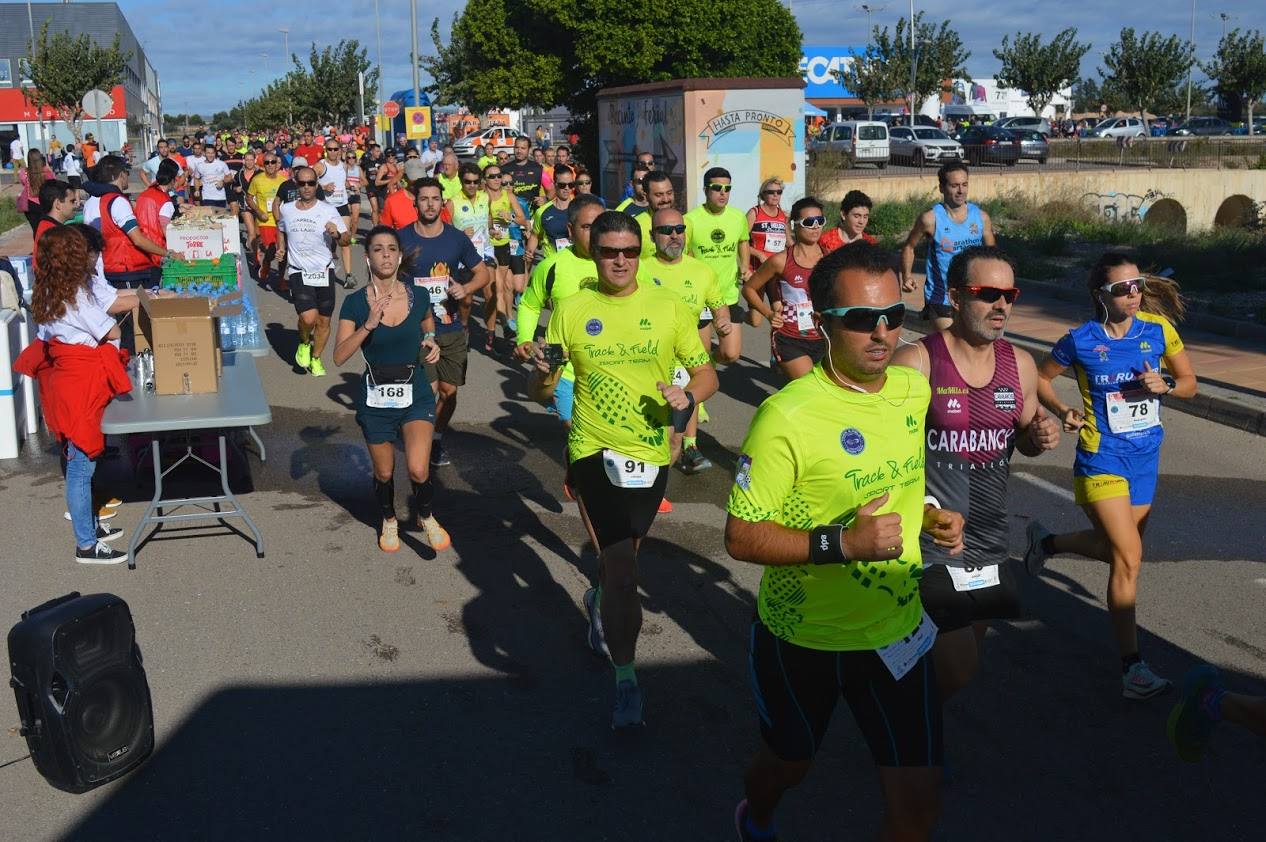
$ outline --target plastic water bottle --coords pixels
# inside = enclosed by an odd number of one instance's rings
[[[233,335],[229,319],[225,317],[219,318],[220,326],[220,344],[222,351],[228,351],[233,350]]]
[[[254,311],[248,311],[246,315],[247,319],[247,343],[248,347],[255,348],[260,344],[259,327],[258,320]]]
[[[245,313],[234,317],[235,348],[240,348],[245,347],[249,344],[247,338],[247,327]]]

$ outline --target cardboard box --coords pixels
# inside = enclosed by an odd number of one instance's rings
[[[226,253],[237,255],[241,253],[241,239],[239,221],[220,208],[194,206],[182,208],[180,221],[168,227],[166,235],[167,247],[184,254],[187,259],[207,259],[219,257]]]
[[[155,392],[160,395],[211,393],[218,391],[220,367],[220,352],[215,317],[232,314],[233,304],[212,309],[209,299],[202,297],[154,297],[142,288],[137,294],[141,304],[136,343],[138,354],[145,346],[153,351]]]

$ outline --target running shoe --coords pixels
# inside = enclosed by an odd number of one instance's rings
[[[707,424],[710,420],[710,416],[706,407],[706,403],[698,403],[698,424]]]
[[[640,688],[634,681],[626,680],[617,683],[616,690],[616,698],[612,718],[612,729],[616,730],[628,728],[640,727],[644,724],[642,716],[643,702]]]
[[[713,467],[713,463],[705,457],[697,446],[690,446],[683,449],[680,459],[680,466],[682,471],[687,474],[695,474],[707,469]]]
[[[124,529],[112,527],[98,523],[96,537],[98,541],[112,541],[118,538],[124,534]]]
[[[1042,545],[1045,538],[1053,534],[1039,521],[1035,519],[1030,521],[1026,531],[1027,539],[1027,545],[1023,560],[1026,571],[1031,575],[1037,575],[1042,571],[1048,557]]]
[[[430,455],[430,465],[434,467],[441,467],[451,465],[451,461],[444,455],[442,441],[437,441],[433,440],[432,449]]]
[[[393,553],[399,550],[400,546],[400,542],[398,532],[398,521],[394,519],[384,519],[382,523],[378,543],[379,549],[385,552]]]
[[[107,506],[102,506],[97,513],[97,520],[99,521],[108,520],[114,518],[118,513],[115,509]],[[64,519],[68,521],[72,520],[70,513],[68,511],[64,511]]]
[[[317,377],[325,376],[327,372],[320,358],[318,357],[313,357],[310,361],[308,368],[309,371],[312,376]]]
[[[609,659],[609,653],[606,646],[603,633],[599,608],[596,601],[597,597],[596,588],[588,588],[583,596],[583,600],[588,619],[588,644],[595,655]]]
[[[295,363],[299,368],[304,369],[308,368],[312,358],[311,352],[312,348],[311,344],[306,342],[301,342],[298,346],[294,359]]]
[[[123,502],[120,498],[112,497],[103,504],[103,508],[108,509],[115,509],[122,505]]]
[[[735,810],[735,829],[737,833],[739,842],[777,842],[776,834],[758,837],[751,834],[747,828],[748,802],[745,798],[737,806]]]
[[[82,564],[111,565],[126,562],[129,558],[129,554],[124,551],[117,550],[101,542],[96,542],[93,547],[86,549],[76,548],[75,561]]]
[[[338,281],[345,290],[353,290],[357,288],[357,283],[354,277],[350,273]]]
[[[1187,762],[1197,762],[1202,758],[1217,722],[1205,704],[1206,692],[1222,693],[1223,689],[1220,674],[1215,666],[1204,664],[1189,670],[1183,681],[1182,697],[1170,713],[1167,724],[1167,734],[1180,758]]]
[[[657,512],[663,514],[673,513],[673,505],[666,497],[661,500]]]
[[[1123,695],[1126,699],[1141,700],[1150,698],[1164,692],[1172,686],[1172,682],[1156,675],[1145,662],[1140,661],[1133,664],[1122,677]]]
[[[417,521],[417,526],[425,531],[428,541],[434,551],[439,552],[449,548],[451,541],[449,534],[441,527],[433,516],[427,517],[418,516]]]

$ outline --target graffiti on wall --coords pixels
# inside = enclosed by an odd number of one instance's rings
[[[1095,209],[1098,214],[1108,221],[1128,221],[1139,222],[1143,220],[1151,206],[1168,195],[1158,190],[1149,190],[1144,194],[1109,192],[1100,193],[1094,192],[1085,193],[1082,197],[1082,202]]]

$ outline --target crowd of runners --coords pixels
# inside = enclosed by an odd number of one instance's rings
[[[1075,554],[1107,564],[1107,600],[1124,698],[1146,701],[1172,686],[1150,668],[1139,646],[1136,619],[1145,533],[1159,469],[1162,404],[1196,395],[1197,379],[1174,325],[1183,314],[1175,284],[1145,273],[1128,253],[1108,252],[1089,271],[1086,293],[1092,318],[1073,327],[1041,361],[1003,338],[1019,291],[1013,257],[996,244],[989,216],[969,200],[969,171],[961,162],[940,167],[941,200],[919,217],[899,255],[884,250],[866,231],[872,200],[859,190],[844,196],[834,228],[822,201],[806,196],[783,210],[783,181],[767,178],[746,214],[733,204],[731,173],[717,166],[702,174],[703,205],[680,208],[672,177],[648,151],[636,154],[623,201],[610,210],[568,148],[532,149],[526,137],[507,150],[461,163],[449,148],[383,149],[362,136],[304,132],[249,142],[235,136],[166,144],[142,167],[147,188],[134,203],[126,197],[127,164],[111,155],[87,172],[87,251],[98,271],[69,284],[63,253],[79,240],[59,229],[78,208],[77,187],[51,178],[42,184],[34,311],[45,341],[96,346],[116,338],[117,298],[148,282],[165,249],[164,227],[185,201],[223,207],[243,218],[251,277],[292,302],[296,312],[295,374],[322,377],[333,332],[332,364],[359,372],[354,413],[370,454],[382,552],[401,549],[394,479],[396,444],[402,443],[412,493],[409,514],[437,552],[450,547],[431,471],[450,463],[442,444],[466,382],[471,320],[484,320],[485,350],[527,370],[525,391],[555,414],[568,436],[564,487],[599,555],[592,586],[584,595],[589,647],[613,668],[611,727],[642,725],[646,698],[635,668],[641,617],[637,553],[658,515],[672,510],[663,495],[671,468],[695,475],[712,467],[696,438],[718,384],[717,369],[739,358],[742,326],[769,324],[770,361],[787,383],[758,408],[743,443],[726,505],[725,548],[734,559],[764,566],[750,638],[750,675],[761,739],[734,818],[740,840],[776,839],[774,815],[781,796],[804,778],[842,696],[864,735],[882,783],[885,838],[928,838],[941,810],[942,703],[973,679],[989,622],[1022,616],[1016,577],[1037,574],[1054,555]],[[1089,525],[1083,532],[1054,535],[1032,518],[1022,559],[1009,559],[1007,481],[1013,451],[1037,458],[1075,433],[1074,490]],[[1192,673],[1170,720],[1170,736],[1184,759],[1197,758],[1223,716],[1262,732],[1265,701],[1227,693],[1212,667]],[[120,554],[101,544],[102,525],[83,500],[85,450],[69,446],[68,493],[80,561],[113,562]],[[915,250],[927,240],[922,313],[909,312],[902,293],[915,291]],[[1066,405],[1053,384],[1066,369],[1074,372],[1081,400]],[[921,317],[931,331],[916,342],[903,339],[903,324]],[[364,242],[366,284],[357,283],[350,245]]]

